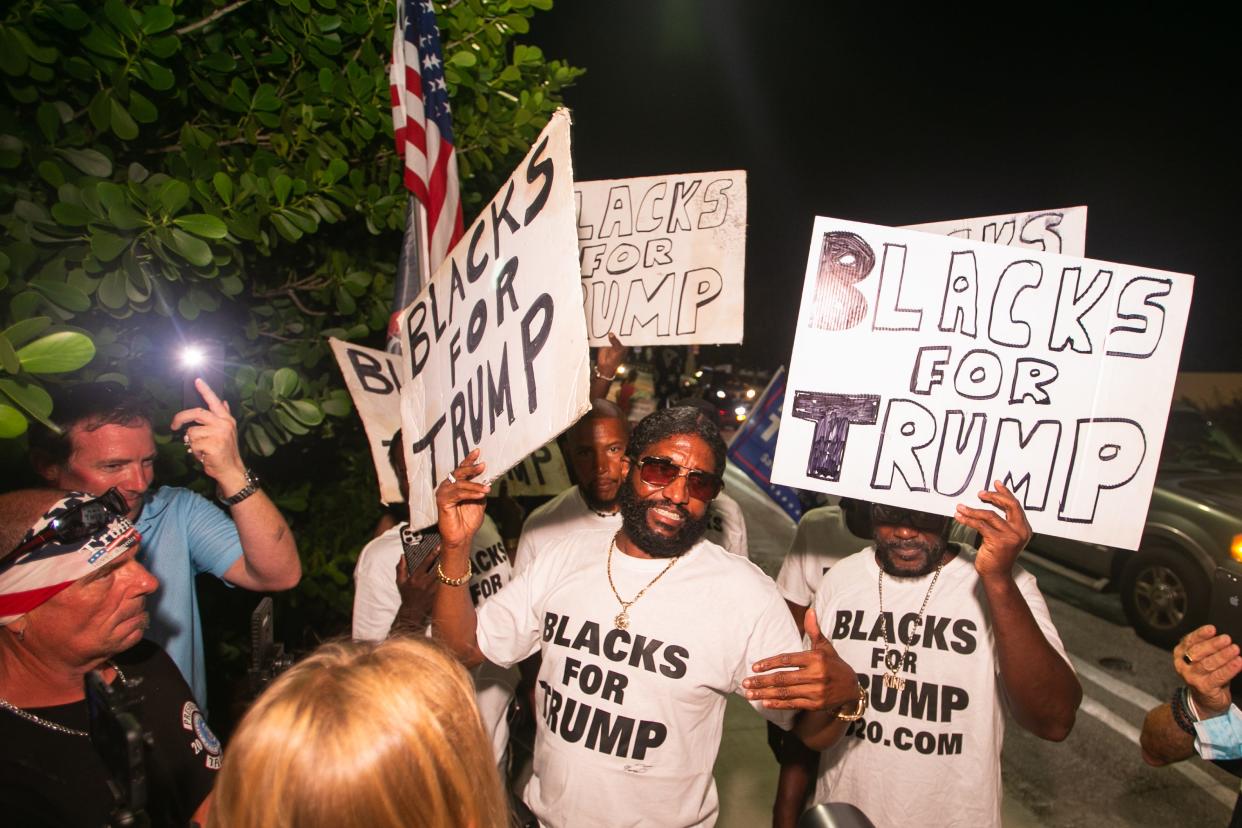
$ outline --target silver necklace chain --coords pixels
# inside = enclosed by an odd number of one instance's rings
[[[905,663],[911,646],[909,641],[904,642],[904,648],[898,661],[891,666],[887,664],[889,653],[896,653],[888,628],[886,617],[884,613],[883,590],[884,572],[881,567],[878,581],[880,624],[886,646],[885,651],[886,667],[888,671],[883,677],[884,686],[901,692],[907,680],[898,674]],[[943,559],[937,566],[914,623],[914,633],[922,626],[925,612],[933,590],[945,563]]]
[[[51,722],[12,704],[0,697],[0,707],[20,717],[50,730],[68,735],[80,737],[89,737],[89,732],[68,727],[55,722]],[[109,660],[108,664],[116,671],[118,679],[124,684],[127,680],[122,670],[114,663]]]

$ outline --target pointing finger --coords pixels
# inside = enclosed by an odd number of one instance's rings
[[[227,416],[229,413],[228,409],[222,403],[220,399],[206,382],[200,377],[195,379],[195,386],[210,410],[217,415]]]

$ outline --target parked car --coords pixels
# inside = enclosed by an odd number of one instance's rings
[[[1142,542],[1136,552],[1037,534],[1029,546],[1030,551],[1093,581],[1096,587],[1116,587],[1127,618],[1141,638],[1162,646],[1172,646],[1182,635],[1206,622],[1213,574],[1220,565],[1242,576],[1242,452],[1221,429],[1195,409],[1178,403],[1171,411]]]

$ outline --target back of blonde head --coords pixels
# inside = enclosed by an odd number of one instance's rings
[[[329,643],[279,677],[248,712],[227,748],[208,819],[208,828],[308,828],[312,826],[465,826],[491,828],[507,825],[507,809],[491,748],[480,721],[469,676],[446,649],[424,638],[395,638],[378,643]]]

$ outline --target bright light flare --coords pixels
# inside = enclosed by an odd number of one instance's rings
[[[196,369],[201,367],[205,364],[207,355],[205,350],[201,347],[197,345],[187,345],[181,349],[179,356],[179,360],[182,367],[186,369]]]
[[[750,400],[755,398],[757,391],[752,388],[748,388],[745,392],[746,399]]]
[[[735,415],[744,416],[747,412],[746,407],[739,405],[734,410]]]
[[[722,399],[726,397],[726,392],[723,390],[716,390],[716,397]]]

